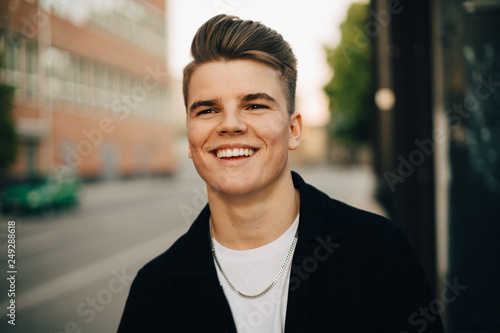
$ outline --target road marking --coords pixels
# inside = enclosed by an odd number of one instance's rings
[[[59,244],[59,240],[58,233],[54,231],[49,231],[25,238],[19,240],[19,255],[22,256],[39,252],[51,249],[57,247]]]
[[[88,285],[110,275],[112,269],[119,271],[124,267],[130,267],[136,265],[144,264],[167,249],[180,235],[187,231],[188,226],[181,226],[151,240],[148,240],[134,247],[110,256],[87,266],[65,274],[25,292],[16,297],[16,310],[25,310],[31,307],[38,305],[56,298],[75,289]],[[0,304],[0,316],[5,316],[7,312],[8,301]]]

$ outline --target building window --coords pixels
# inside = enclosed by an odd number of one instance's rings
[[[32,101],[36,99],[39,93],[38,84],[39,77],[38,72],[38,47],[36,43],[31,42],[26,44],[26,93],[28,100]]]
[[[19,61],[19,51],[20,43],[19,38],[12,34],[7,33],[5,40],[4,38],[5,44],[5,59],[6,77],[7,83],[17,86],[18,77]]]

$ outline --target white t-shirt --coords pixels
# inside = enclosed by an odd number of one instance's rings
[[[247,295],[254,295],[263,291],[272,283],[282,266],[292,243],[298,226],[299,215],[291,226],[291,227],[276,240],[261,247],[243,251],[234,250],[224,247],[214,239],[213,242],[218,259],[226,275],[236,289]],[[238,295],[232,290],[222,274],[217,267],[217,275],[231,309],[238,333],[263,332],[283,332],[284,328],[292,257],[293,253],[279,281],[268,293],[257,299],[247,299]]]

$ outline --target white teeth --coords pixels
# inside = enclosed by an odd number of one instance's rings
[[[250,148],[251,149],[245,148],[236,148],[232,149],[225,149],[217,150],[216,153],[217,157],[222,159],[223,158],[229,157],[250,156],[255,152],[255,150]]]

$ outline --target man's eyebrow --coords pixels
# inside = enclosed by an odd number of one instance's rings
[[[189,112],[191,112],[199,107],[203,106],[207,106],[212,107],[216,105],[217,105],[218,101],[215,99],[211,99],[213,100],[207,100],[197,101],[192,104],[191,105],[189,108]]]
[[[259,99],[263,99],[277,104],[277,102],[274,98],[269,95],[265,93],[255,93],[251,94],[248,94],[244,96],[243,95],[242,101],[244,102],[248,102]]]

